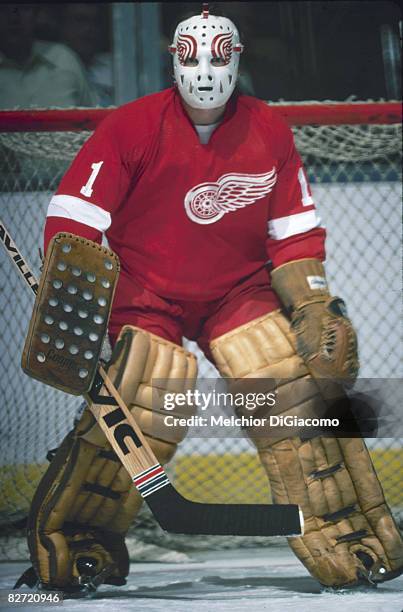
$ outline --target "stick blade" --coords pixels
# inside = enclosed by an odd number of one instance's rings
[[[181,534],[263,536],[296,536],[303,534],[303,519],[298,505],[232,504],[206,504],[191,501],[180,495],[173,486],[169,484],[146,496],[145,500],[162,528],[168,532]]]

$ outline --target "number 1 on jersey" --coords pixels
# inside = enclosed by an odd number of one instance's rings
[[[103,163],[105,162],[101,161],[96,163],[91,164],[92,173],[91,174],[86,184],[80,189],[80,193],[87,197],[89,197],[92,195],[93,191],[92,187],[99,172]]]
[[[305,173],[302,167],[301,166],[298,172],[298,179],[300,184],[302,196],[302,205],[305,206],[309,206],[314,204],[313,198],[312,197],[309,192],[308,185],[306,178]]]

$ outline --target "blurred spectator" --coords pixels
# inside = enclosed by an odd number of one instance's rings
[[[57,107],[80,106],[92,106],[96,104],[96,97],[90,88],[81,62],[74,52],[63,44],[35,39],[34,31],[37,12],[36,6],[31,4],[0,5],[0,108],[24,108],[57,106]]]
[[[98,103],[105,107],[114,104],[113,71],[113,64],[112,55],[109,51],[109,35],[107,17],[105,5],[94,3],[75,3],[64,5],[61,22],[60,39],[78,54],[85,67],[88,80],[98,96]]]

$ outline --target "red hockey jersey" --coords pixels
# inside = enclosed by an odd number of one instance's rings
[[[124,105],[109,115],[84,145],[63,178],[49,206],[46,233],[46,241],[58,231],[70,231],[97,240],[105,231],[110,247],[118,254],[123,269],[146,288],[163,297],[187,300],[212,300],[222,296],[243,279],[257,272],[270,258],[274,266],[303,257],[324,258],[324,236],[301,161],[295,148],[292,133],[280,116],[265,103],[253,97],[234,95],[228,103],[224,117],[207,144],[201,144],[197,132],[185,111],[175,87]]]

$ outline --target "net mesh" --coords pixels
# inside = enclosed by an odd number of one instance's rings
[[[340,295],[345,299],[359,339],[362,378],[398,379],[402,377],[401,350],[401,216],[401,127],[398,123],[387,125],[369,124],[364,116],[359,125],[319,125],[320,108],[317,104],[318,122],[293,128],[297,147],[303,158],[319,213],[327,228],[327,271],[333,295]],[[0,257],[0,323],[1,329],[0,372],[2,407],[2,426],[0,436],[0,524],[6,525],[25,518],[36,484],[47,466],[46,453],[57,446],[71,428],[82,401],[45,386],[23,375],[20,366],[20,358],[34,299],[11,267],[6,255]],[[90,132],[51,131],[0,132],[0,191],[2,220],[38,276],[40,268],[39,247],[42,243],[42,230],[49,200],[65,170]],[[263,503],[271,501],[267,481],[248,439],[199,439],[192,430],[167,469],[179,492],[196,501],[232,503]],[[402,471],[402,439],[391,438],[368,440],[371,454],[389,504],[398,517],[403,508]],[[200,377],[213,378],[218,374],[193,343],[186,343],[198,356]],[[155,533],[146,520],[145,534]]]
[[[392,156],[398,151],[401,141],[401,125],[397,124],[387,125],[307,125],[293,128],[297,148],[302,156],[310,155],[320,158],[340,162],[360,162]],[[38,156],[44,160],[64,162],[72,160],[78,150],[90,136],[90,132],[55,132],[34,132],[0,133],[0,142],[2,146],[17,155],[30,158]]]

